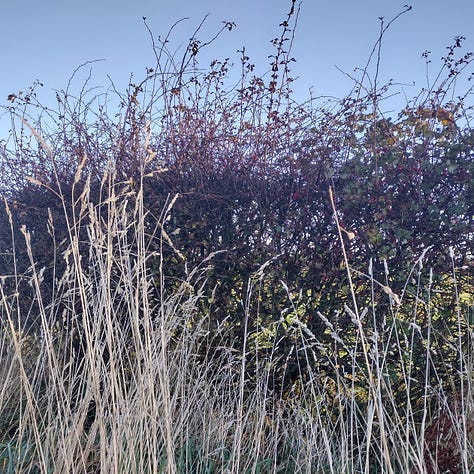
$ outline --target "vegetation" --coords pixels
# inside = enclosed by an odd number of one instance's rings
[[[297,104],[292,101],[291,50],[297,11],[294,0],[274,47],[269,76],[259,77],[244,50],[241,54],[241,81],[228,86],[229,62],[214,60],[205,74],[197,66],[202,44],[194,34],[180,62],[169,53],[168,41],[151,37],[157,64],[123,95],[113,89],[104,96],[92,96],[87,81],[77,99],[67,90],[58,94],[56,111],[40,105],[34,85],[26,95],[11,94],[9,110],[19,125],[0,152],[3,206],[0,212],[0,468],[1,472],[338,473],[466,472],[474,465],[473,338],[473,172],[474,140],[467,94],[453,100],[455,81],[470,71],[471,55],[462,53],[462,38],[456,38],[431,89],[423,91],[394,118],[380,110],[392,84],[380,87],[363,72],[350,95],[337,103]],[[119,115],[107,110],[112,96],[119,99]],[[220,35],[234,25],[225,21]]]

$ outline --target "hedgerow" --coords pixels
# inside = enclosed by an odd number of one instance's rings
[[[131,84],[125,95],[110,90],[105,97],[90,95],[85,84],[77,99],[68,90],[58,94],[56,109],[42,107],[33,88],[24,96],[15,96],[9,110],[19,127],[12,131],[12,147],[1,148],[3,206],[0,212],[0,272],[5,296],[2,305],[16,306],[18,329],[42,330],[37,315],[45,308],[60,340],[86,358],[85,328],[80,316],[101,292],[118,292],[124,285],[123,268],[134,268],[141,251],[146,248],[146,272],[153,276],[144,290],[153,310],[146,315],[153,325],[163,314],[160,309],[198,267],[205,273],[196,307],[184,327],[176,327],[172,335],[177,341],[182,333],[205,325],[209,334],[196,349],[196,356],[218,358],[228,349],[247,356],[245,367],[249,393],[259,384],[257,374],[266,360],[270,360],[271,394],[288,398],[316,382],[327,388],[326,397],[337,407],[341,380],[356,394],[362,413],[373,394],[373,376],[392,391],[393,403],[384,409],[392,415],[406,402],[407,380],[413,380],[410,403],[423,406],[423,397],[440,389],[456,393],[462,388],[467,372],[464,358],[452,347],[470,347],[473,323],[463,316],[472,313],[473,135],[468,94],[453,100],[449,92],[471,65],[471,55],[458,52],[462,42],[458,37],[444,59],[444,68],[432,90],[424,91],[397,114],[389,116],[380,109],[392,86],[371,89],[363,79],[355,84],[353,94],[334,104],[297,104],[292,100],[291,46],[293,40],[294,1],[273,53],[270,76],[259,76],[244,49],[241,53],[241,80],[237,86],[228,86],[229,61],[214,61],[204,74],[197,66],[201,44],[195,36],[190,41],[181,61],[170,61],[167,40],[152,39],[157,61],[140,84]],[[94,229],[110,226],[108,288],[99,287]],[[125,341],[134,339],[130,311],[125,297],[113,313]],[[85,293],[63,283],[77,266],[83,272]],[[110,95],[118,94],[119,112],[116,116],[106,106]],[[126,341],[119,351],[125,363],[133,366],[135,354],[126,354]],[[30,284],[34,275],[41,275],[39,287]],[[136,227],[143,225],[143,240],[137,239]],[[106,344],[106,328],[96,334]],[[110,364],[110,348],[100,354]],[[383,374],[375,362],[383,357]]]

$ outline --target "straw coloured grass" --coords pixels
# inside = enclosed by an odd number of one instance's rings
[[[409,372],[401,372],[396,395],[386,364],[388,347],[379,346],[374,334],[365,333],[364,320],[370,316],[367,308],[358,308],[357,295],[353,294],[353,304],[341,309],[350,315],[356,332],[352,345],[336,346],[340,336],[334,332],[335,351],[327,350],[325,363],[334,369],[337,377],[330,377],[317,367],[313,349],[319,342],[305,325],[294,318],[295,346],[299,360],[307,362],[305,372],[293,378],[292,386],[277,391],[273,379],[276,365],[285,370],[285,361],[272,356],[279,341],[265,335],[265,357],[261,356],[257,335],[248,333],[241,348],[225,346],[227,326],[225,320],[217,330],[210,330],[207,315],[198,310],[200,300],[209,296],[211,289],[206,286],[206,265],[212,265],[212,255],[169,292],[164,283],[166,268],[160,267],[159,275],[150,271],[149,259],[160,260],[160,254],[149,255],[150,239],[169,245],[168,216],[173,212],[172,201],[162,213],[154,233],[146,229],[141,191],[134,193],[112,175],[108,176],[110,195],[97,206],[88,201],[87,187],[82,192],[82,214],[69,222],[70,241],[64,254],[64,272],[56,278],[53,300],[46,305],[41,298],[46,284],[30,250],[31,270],[27,278],[35,296],[31,306],[37,324],[22,328],[21,275],[4,276],[0,287],[2,323],[0,347],[0,472],[63,473],[121,472],[140,473],[271,473],[440,472],[431,467],[432,460],[449,464],[444,472],[468,472],[474,461],[472,418],[472,358],[470,349],[456,343],[456,336],[447,341],[465,372],[452,374],[452,386],[463,387],[455,401],[449,400],[441,388],[425,387],[415,405],[411,391],[424,385],[424,380],[413,380]],[[410,358],[411,343],[395,317],[387,330],[393,340],[399,340],[400,357]],[[265,273],[264,266],[248,284],[247,299],[257,298],[257,287]],[[18,290],[6,294],[6,278],[17,278]],[[403,307],[403,298],[385,291],[396,307]],[[87,242],[79,242],[79,226],[86,222]],[[352,362],[350,371],[340,365],[342,352]],[[434,369],[426,350],[426,373]],[[33,238],[26,229],[22,230],[27,243]],[[457,313],[460,326],[468,315]],[[108,214],[99,213],[105,201]],[[334,331],[331,322],[326,320],[328,331]],[[431,301],[418,301],[429,308]]]

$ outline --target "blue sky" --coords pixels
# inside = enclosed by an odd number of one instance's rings
[[[237,27],[219,38],[207,51],[204,61],[229,57],[239,64],[237,51],[245,45],[247,53],[256,65],[256,74],[264,74],[269,68],[268,55],[273,53],[270,40],[279,34],[279,25],[289,10],[290,0],[167,0],[2,0],[2,14],[0,18],[0,42],[2,54],[2,73],[0,77],[0,105],[8,105],[6,98],[9,94],[24,90],[37,79],[45,85],[37,91],[39,99],[47,105],[53,102],[53,89],[65,89],[69,78],[76,67],[87,60],[106,59],[93,65],[91,84],[105,90],[109,84],[107,73],[111,76],[118,88],[124,90],[131,74],[138,80],[144,77],[146,68],[155,66],[149,36],[141,20],[144,15],[155,36],[164,36],[175,21],[185,17],[190,18],[179,24],[172,36],[171,48],[184,47],[195,28],[206,14],[210,14],[199,38],[204,41],[220,28],[223,20],[235,21]],[[300,78],[294,85],[295,97],[299,102],[308,98],[310,87],[316,96],[323,95],[343,97],[353,85],[335,66],[351,74],[355,67],[363,67],[378,36],[381,15],[387,21],[403,9],[404,1],[382,0],[302,0],[293,53],[297,61],[293,66],[293,73]],[[382,48],[381,80],[391,79],[404,85],[398,87],[400,104],[405,103],[404,93],[408,98],[415,96],[426,83],[426,70],[421,55],[426,49],[432,52],[432,77],[438,71],[441,58],[455,35],[466,35],[465,51],[474,51],[474,0],[412,0],[413,9],[397,21],[386,34]],[[9,117],[0,109],[0,139],[5,138],[9,125]],[[82,84],[80,78],[74,86],[79,89]]]

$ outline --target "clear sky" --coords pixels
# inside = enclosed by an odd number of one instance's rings
[[[164,36],[175,21],[185,17],[190,18],[179,24],[172,36],[171,48],[184,47],[195,28],[206,14],[210,14],[199,38],[204,41],[220,28],[223,20],[234,21],[238,27],[219,38],[207,51],[206,59],[231,57],[238,66],[238,51],[243,45],[257,67],[256,72],[262,74],[269,69],[268,55],[273,52],[269,41],[280,33],[279,23],[284,20],[291,4],[289,0],[7,0],[0,0],[0,46],[2,54],[2,72],[0,76],[0,105],[8,105],[7,95],[26,89],[36,78],[45,85],[38,92],[40,100],[47,104],[52,101],[54,89],[65,89],[69,78],[76,67],[88,60],[106,59],[93,65],[91,85],[108,88],[108,73],[120,89],[124,90],[132,72],[137,81],[145,76],[145,68],[155,66],[149,35],[143,24],[144,15],[154,35]],[[310,87],[316,96],[325,95],[341,97],[348,93],[352,84],[335,66],[349,73],[356,67],[363,67],[378,36],[381,16],[387,21],[403,9],[404,0],[302,0],[293,53],[297,61],[293,66],[294,75],[300,77],[294,86],[296,100],[302,101],[309,97]],[[426,84],[426,70],[421,55],[426,49],[432,52],[432,76],[438,70],[441,58],[456,35],[466,35],[465,51],[474,51],[474,0],[406,0],[414,8],[397,21],[386,34],[382,48],[381,76],[383,80],[391,78],[406,85],[399,88],[409,99]],[[9,118],[0,109],[0,139],[5,138],[9,125]],[[401,94],[401,104],[406,101]]]

